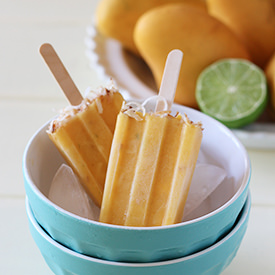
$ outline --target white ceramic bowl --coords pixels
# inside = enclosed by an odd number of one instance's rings
[[[231,262],[235,256],[237,252],[247,228],[251,203],[250,195],[249,195],[241,212],[238,217],[234,226],[230,232],[216,243],[206,249],[192,255],[172,260],[152,263],[124,263],[102,260],[80,254],[68,249],[52,239],[40,226],[34,218],[33,214],[27,199],[26,202],[26,207],[29,223],[31,233],[45,260],[49,266],[56,275],[71,275],[75,274],[82,275],[88,275],[92,274],[103,275],[111,275],[115,274],[126,275],[135,275],[139,274],[146,275],[164,275],[171,274],[175,275],[179,274],[214,275],[220,274]],[[179,243],[182,240],[178,239]]]
[[[192,121],[202,121],[204,129],[201,150],[207,158],[208,163],[220,166],[227,171],[227,179],[207,200],[214,210],[195,219],[169,226],[153,227],[131,227],[110,225],[82,218],[66,211],[51,202],[47,197],[52,179],[63,160],[58,151],[45,133],[48,123],[44,125],[30,140],[25,150],[23,161],[23,169],[26,192],[35,217],[40,225],[47,231],[52,238],[67,247],[84,254],[103,259],[127,262],[149,262],[179,258],[199,251],[212,245],[231,230],[245,202],[247,196],[251,170],[248,155],[245,149],[231,131],[222,124],[198,111],[178,105],[174,105],[172,110],[187,114]]]

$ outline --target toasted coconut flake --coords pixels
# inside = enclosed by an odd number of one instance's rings
[[[163,117],[167,116],[171,114],[171,111],[162,111],[154,113],[155,116]]]
[[[97,98],[96,100],[95,98],[95,102],[97,107],[98,112],[101,114],[103,113],[103,107],[101,102],[101,98]]]
[[[142,114],[137,112],[133,109],[128,109],[127,111],[126,109],[124,113],[128,115],[128,116],[133,118],[137,120],[137,121],[141,121],[144,120],[144,116]]]
[[[201,130],[203,130],[202,123],[200,121],[195,123],[189,119],[189,118],[185,112],[184,117],[185,118],[183,118],[186,123],[192,125],[196,126],[197,127],[201,128]]]
[[[109,93],[113,93],[118,92],[118,88],[115,88],[113,81],[111,86],[107,88],[103,87],[99,87],[97,90],[93,90],[89,88],[86,89],[85,93],[85,97],[81,103],[77,106],[68,106],[61,110],[59,116],[52,121],[51,122],[47,131],[49,133],[53,133],[63,124],[67,122],[65,121],[71,118],[78,114],[76,113],[82,112],[91,104],[92,104],[94,101],[96,105],[99,113],[103,113],[103,108],[101,102],[101,96],[105,96]]]
[[[143,108],[142,104],[135,102],[130,102],[126,103],[124,101],[121,109],[121,113],[122,112],[135,119],[138,121],[139,121],[143,120],[146,112],[144,106]]]

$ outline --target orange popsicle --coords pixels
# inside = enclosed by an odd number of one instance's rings
[[[181,221],[186,200],[199,151],[202,137],[202,129],[200,123],[196,124],[192,123],[187,117],[182,117],[179,113],[175,117],[168,114],[155,113],[143,115],[135,112],[134,116],[128,116],[126,108],[121,111],[118,117],[108,168],[102,205],[100,216],[100,222],[122,225],[135,226],[156,226],[176,223]],[[136,114],[140,119],[134,118]]]
[[[202,137],[202,128],[200,123],[195,124],[186,117],[182,117],[179,113],[175,116],[170,115],[170,109],[172,104],[182,57],[182,53],[177,50],[171,52],[168,56],[163,79],[159,95],[165,98],[168,107],[166,112],[162,100],[157,101],[155,112],[145,113],[143,108],[134,108],[139,104],[134,105],[128,104],[124,105],[118,116],[110,155],[100,216],[100,221],[113,224],[133,226],[158,226],[176,223],[181,221],[187,196],[199,151]]]
[[[40,52],[46,63],[72,106],[65,108],[57,119],[53,120],[48,131],[49,136],[67,162],[78,176],[84,188],[97,205],[100,206],[102,200],[105,178],[109,156],[117,115],[119,113],[123,100],[121,94],[113,87],[109,89],[105,88],[91,93],[84,100],[52,45],[46,43],[40,46]]]
[[[103,88],[100,94],[93,99],[85,98],[82,103],[78,106],[65,109],[60,116],[51,123],[48,135],[63,156],[66,161],[78,176],[86,191],[98,206],[101,205],[108,160],[117,116],[121,108],[123,99],[120,93],[115,90],[110,90]]]

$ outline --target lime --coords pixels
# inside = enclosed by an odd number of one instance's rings
[[[202,71],[198,78],[196,88],[196,99],[201,111],[218,120],[230,128],[238,128],[246,125],[256,120],[266,107],[268,94],[266,78],[264,72],[258,67],[249,61],[241,59],[223,59],[212,64]]]

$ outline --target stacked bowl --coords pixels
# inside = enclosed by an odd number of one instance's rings
[[[175,104],[172,109],[173,112],[186,113],[191,120],[202,122],[204,129],[201,151],[207,158],[207,163],[222,167],[227,173],[226,182],[220,186],[208,197],[204,203],[211,206],[211,211],[196,218],[173,225],[153,227],[131,227],[106,224],[80,217],[57,206],[47,198],[51,182],[58,168],[64,161],[46,134],[47,124],[37,131],[29,142],[25,150],[23,161],[23,169],[26,194],[27,194],[26,207],[32,235],[46,261],[55,274],[166,274],[170,273],[177,274],[218,274],[231,262],[237,251],[246,230],[250,207],[249,184],[251,171],[249,159],[246,150],[229,129],[215,120],[195,110]]]

